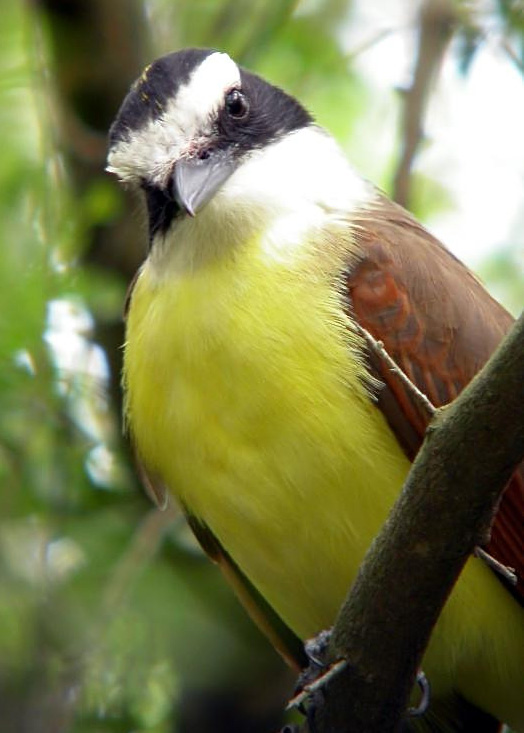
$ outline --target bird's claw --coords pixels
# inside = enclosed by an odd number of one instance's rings
[[[420,717],[426,712],[429,706],[431,691],[430,683],[422,669],[417,672],[416,682],[421,692],[421,699],[417,707],[408,707],[408,715],[412,717]]]
[[[312,668],[325,668],[327,665],[328,653],[329,645],[332,633],[332,628],[320,631],[317,635],[309,639],[304,642],[304,649],[310,664],[308,668],[305,672],[312,672]],[[315,677],[317,674],[315,671]]]
[[[320,631],[317,636],[305,641],[304,648],[309,661],[308,667],[301,673],[295,689],[295,694],[288,703],[287,710],[296,709],[306,718],[309,730],[314,733],[315,729],[315,712],[320,701],[317,697],[321,696],[323,702],[324,690],[327,683],[347,666],[347,661],[342,659],[330,664],[328,660],[328,652],[331,635],[331,630]]]
[[[312,724],[316,705],[314,700],[319,694],[323,695],[326,685],[337,675],[347,667],[348,661],[342,658],[332,663],[328,663],[328,652],[332,629],[322,631],[316,636],[306,641],[304,647],[309,663],[308,667],[300,674],[293,697],[289,700],[286,710],[297,709],[306,717],[312,730]],[[431,689],[430,684],[424,672],[419,670],[416,677],[416,682],[421,692],[421,699],[417,707],[409,707],[407,712],[410,717],[420,717],[426,712],[429,706]],[[293,727],[286,729],[281,733],[293,733]]]

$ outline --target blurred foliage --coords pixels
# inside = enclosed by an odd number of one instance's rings
[[[524,73],[524,6],[521,0],[496,0],[494,13],[493,8],[486,18],[486,9],[469,3],[468,0],[458,0],[458,7],[462,10],[460,23],[457,29],[457,58],[460,70],[465,74],[469,71],[471,65],[477,53],[485,43],[496,37],[499,46],[511,61]]]
[[[482,266],[481,273],[485,281],[489,283],[490,290],[495,297],[505,304],[510,312],[517,316],[522,312],[524,299],[524,248],[511,245],[499,248],[496,253],[487,257]]]
[[[182,668],[186,682],[198,673],[200,685],[238,675],[253,637],[250,623],[234,608],[231,627],[217,625],[211,603],[230,609],[232,603],[215,572],[193,547],[183,551],[179,547],[183,525],[150,509],[133,481],[120,440],[119,419],[108,399],[109,370],[105,353],[93,338],[95,323],[120,319],[126,284],[113,273],[81,263],[90,229],[118,215],[119,200],[108,181],[95,181],[80,198],[75,192],[57,141],[56,91],[50,72],[46,39],[30,9],[5,1],[0,36],[0,55],[4,71],[0,94],[3,147],[0,175],[3,245],[0,266],[0,362],[0,475],[2,479],[0,541],[0,698],[3,731],[169,730]],[[202,678],[202,664],[195,665],[195,650],[215,649],[206,665],[208,680]],[[153,562],[149,562],[166,533],[175,539]],[[259,675],[269,663],[261,653]],[[205,584],[207,597],[198,595]]]
[[[1,0],[2,22],[0,29],[0,122],[3,136],[0,190],[2,256],[0,260],[0,480],[0,701],[2,731],[56,732],[153,731],[160,733],[182,729],[184,690],[224,690],[255,711],[279,707],[288,687],[279,661],[247,620],[211,566],[202,558],[175,510],[159,515],[139,492],[120,433],[120,423],[113,390],[120,379],[109,368],[120,343],[101,346],[96,335],[120,322],[129,265],[113,260],[109,268],[94,253],[99,236],[123,217],[123,198],[88,152],[104,145],[87,127],[100,119],[95,92],[78,101],[77,115],[85,115],[75,133],[94,172],[78,173],[68,140],[62,94],[77,78],[88,87],[88,69],[75,64],[82,36],[68,37],[68,25],[74,10],[84,21],[97,3],[86,0],[27,4]],[[340,29],[352,21],[349,0],[238,0],[149,0],[139,4],[141,42],[151,56],[190,44],[217,46],[299,96],[325,126],[350,147],[353,131],[364,127],[370,90],[354,70],[340,40]],[[503,248],[485,270],[505,298],[522,306],[521,253]],[[499,0],[499,16],[522,61],[523,20],[517,2]],[[447,191],[422,175],[416,207],[419,214],[450,205]],[[61,12],[59,30],[50,31],[46,12]],[[51,61],[68,53],[72,66],[56,68]],[[394,164],[395,150],[379,163],[385,171]],[[114,28],[107,38],[118,38]]]

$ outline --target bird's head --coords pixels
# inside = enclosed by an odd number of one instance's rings
[[[258,158],[262,151],[298,130],[303,130],[312,124],[312,118],[295,99],[234,63],[227,54],[204,49],[189,49],[165,55],[147,67],[128,93],[111,128],[108,170],[124,181],[142,189],[146,196],[151,242],[158,236],[163,236],[180,220],[198,215],[235,176],[242,169],[248,172],[254,167],[245,164]],[[263,180],[253,187],[253,179],[265,175],[259,164],[248,182],[246,175],[237,177],[236,190],[247,194],[268,189],[279,195],[278,173],[272,181]]]

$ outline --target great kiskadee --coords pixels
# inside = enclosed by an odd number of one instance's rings
[[[403,384],[364,344],[359,325],[379,339],[408,377],[438,406],[450,402],[479,369],[513,322],[510,315],[489,295],[474,275],[407,213],[355,172],[334,140],[294,98],[237,65],[224,53],[194,48],[167,55],[147,67],[127,96],[110,131],[109,171],[143,193],[149,217],[149,254],[133,285],[128,307],[124,375],[126,420],[149,488],[162,503],[166,487],[175,494],[203,546],[222,568],[249,610],[280,650],[292,656],[284,625],[302,640],[331,625],[366,550],[390,509],[421,443],[427,422]],[[524,618],[522,584],[512,594],[480,559],[470,558],[442,614],[422,663],[437,701],[459,696],[487,713],[478,724],[428,723],[430,730],[497,730],[492,716],[524,732]],[[518,471],[501,502],[488,551],[524,577],[524,478]]]

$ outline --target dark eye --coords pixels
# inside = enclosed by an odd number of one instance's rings
[[[249,104],[245,96],[238,89],[234,89],[227,93],[225,101],[225,107],[229,115],[230,116],[236,119],[244,119],[247,115],[249,111]]]

